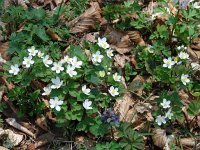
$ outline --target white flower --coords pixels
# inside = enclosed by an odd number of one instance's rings
[[[108,75],[110,75],[110,72],[107,72]]]
[[[182,61],[179,61],[179,57],[173,57],[174,62],[178,65],[182,63]]]
[[[51,70],[56,72],[58,74],[65,69],[64,68],[63,66],[62,68],[62,63],[60,62],[56,63],[55,61],[53,64],[53,68],[52,66]]]
[[[90,101],[87,99],[83,102],[83,106],[86,110],[91,109],[92,109],[91,104],[92,106],[92,101]]]
[[[189,55],[186,53],[181,51],[178,55],[180,59],[189,59]]]
[[[43,95],[49,95],[51,92],[52,91],[51,86],[48,86],[43,88],[44,91],[45,92],[41,94]]]
[[[171,102],[166,100],[164,97],[162,104],[161,102],[161,104],[164,109],[169,108],[170,108],[170,104]]]
[[[181,76],[181,80],[184,85],[185,85],[191,81],[187,78],[189,77],[188,74],[182,74]]]
[[[44,55],[45,54],[40,51],[39,50],[37,55],[39,58],[43,58]]]
[[[166,112],[165,117],[166,118],[171,119],[172,115],[173,117],[173,112],[172,114],[171,109],[170,109]]]
[[[100,77],[104,77],[105,75],[105,71],[99,71],[99,75]]]
[[[17,75],[19,71],[19,67],[18,64],[14,64],[16,65],[11,65],[11,69],[9,71],[10,75],[11,74]]]
[[[47,55],[43,58],[43,62],[47,68],[48,66],[49,68],[49,65],[53,63],[52,60],[49,59],[49,55]]]
[[[196,3],[193,3],[192,7],[198,9],[200,9],[200,3],[198,2],[194,2]]]
[[[174,60],[173,62],[171,57],[167,58],[169,59],[163,59],[164,65],[163,63],[163,67],[171,68],[175,63]]]
[[[106,51],[108,57],[111,58],[113,57],[111,56],[115,56],[113,54],[113,50],[109,49]]]
[[[119,95],[118,88],[114,88],[112,85],[108,91],[109,91],[109,92],[113,97]]]
[[[32,47],[28,49],[29,54],[30,56],[34,56],[38,53],[38,49],[37,51],[33,45]]]
[[[181,50],[181,48],[183,47],[179,46],[178,45],[177,50]]]
[[[104,38],[100,39],[102,38],[98,38],[98,43],[97,44],[101,47],[105,49],[109,48],[109,44],[106,42],[107,40],[105,37]]]
[[[64,102],[57,97],[52,98],[54,99],[50,99],[49,104],[50,102],[50,107],[53,109],[54,108],[58,111],[62,110],[61,109],[60,105],[64,104],[62,103]]]
[[[25,68],[29,68],[31,64],[34,64],[34,60],[32,60],[32,56],[27,56],[29,57],[24,57],[24,59],[23,64],[27,67]]]
[[[61,87],[63,83],[63,80],[59,80],[61,79],[58,77],[54,78],[56,79],[51,79],[51,80],[53,84],[51,86],[52,89],[57,89]]]
[[[163,116],[159,115],[158,117],[157,115],[156,121],[159,126],[163,123],[164,125],[166,123],[165,116]]]
[[[70,63],[70,59],[72,59],[67,55],[65,56],[64,57],[60,62],[63,63]]]
[[[70,58],[70,62],[73,67],[77,68],[81,68],[82,62],[83,61],[77,61],[77,57],[75,56],[76,57]]]
[[[117,74],[119,73],[114,73],[116,74],[113,74],[113,78],[114,80],[119,82],[120,80],[121,82],[121,76]]]
[[[200,70],[200,64],[196,63],[191,63],[191,65],[192,69],[198,71],[196,70]]]
[[[72,77],[78,74],[76,73],[78,72],[74,71],[75,69],[75,67],[73,66],[68,65],[67,67],[67,71],[66,71],[69,76]]]
[[[87,95],[91,95],[89,94],[91,90],[88,88],[87,89],[85,84],[83,87],[82,85],[82,92]]]
[[[100,54],[100,51],[98,51],[94,54],[92,54],[92,61],[94,64],[98,63],[102,63],[101,62],[103,58],[103,55]]]

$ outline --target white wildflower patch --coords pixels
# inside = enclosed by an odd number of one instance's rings
[[[102,63],[101,62],[104,56],[102,55],[101,55],[100,51],[98,51],[94,54],[92,54],[92,61],[94,64],[98,63]]]
[[[73,67],[77,68],[81,68],[81,66],[83,62],[82,61],[78,61],[76,56],[72,58],[70,58],[70,62]]]
[[[16,65],[11,65],[11,67],[9,71],[10,74],[17,75],[18,74],[20,70],[18,64],[14,64]]]
[[[114,81],[118,81],[117,82],[121,81],[121,76],[117,74],[119,73],[114,73],[116,74],[113,74],[113,77]]]
[[[39,58],[43,58],[44,55],[45,54],[40,51],[38,51],[37,55]]]
[[[63,103],[63,100],[61,100],[57,97],[52,98],[54,99],[50,99],[49,104],[50,102],[50,108],[54,109],[52,108],[54,108],[58,111],[62,110],[61,109],[60,105],[64,104]]]
[[[71,77],[75,76],[76,74],[77,76],[77,71],[76,73],[75,68],[76,67],[68,65],[67,68],[67,69],[66,73]]]
[[[164,109],[169,108],[170,108],[170,103],[171,103],[168,99],[167,101],[164,97],[162,104],[161,102],[161,105]]]
[[[181,51],[178,55],[180,59],[189,59],[189,55],[185,52],[183,52]]]
[[[100,39],[102,38],[98,38],[98,43],[97,44],[101,47],[105,49],[108,49],[109,47],[109,43],[108,45],[107,40],[104,36],[104,38]]]
[[[188,77],[190,76],[187,74],[182,74],[181,76],[181,80],[184,85],[185,85],[190,82],[190,79]]]
[[[64,68],[63,66],[62,68],[62,63],[60,62],[56,62],[58,63],[54,62],[53,64],[53,68],[52,66],[51,70],[56,72],[58,74],[65,69]]]
[[[163,63],[163,67],[166,67],[170,69],[171,67],[172,69],[172,67],[175,63],[170,56],[168,59],[163,59],[164,65]]]
[[[87,98],[83,103],[83,107],[87,110],[92,109],[91,104],[92,106],[92,101],[89,101]]]
[[[32,60],[32,56],[27,56],[29,57],[24,57],[24,59],[22,63],[23,63],[23,66],[24,64],[26,68],[29,68],[33,63],[34,65],[34,60]]]
[[[46,67],[50,67],[48,66],[50,65],[54,62],[53,61],[49,59],[49,55],[47,55],[43,58],[43,62]]]
[[[51,86],[48,86],[43,88],[44,92],[43,94],[42,92],[42,95],[46,95],[47,96],[51,93],[52,89]]]
[[[159,126],[163,125],[161,124],[166,124],[166,121],[165,116],[163,116],[159,115],[158,117],[157,115],[156,121]]]
[[[82,87],[82,92],[87,95],[91,95],[89,94],[91,90],[90,89],[86,87],[86,85],[85,85],[83,86]]]
[[[172,114],[171,109],[170,109],[166,112],[165,117],[166,118],[171,119],[173,115],[173,112]]]
[[[114,56],[113,51],[114,50],[108,49],[106,52],[107,56],[110,58],[112,58]]]
[[[60,88],[63,84],[63,81],[59,79],[61,78],[57,77],[55,79],[51,79],[52,83],[51,87],[52,89],[56,89]]]
[[[38,49],[37,51],[33,45],[32,47],[28,49],[29,54],[30,56],[34,56],[38,53]]]
[[[119,95],[118,88],[114,88],[112,85],[108,91],[109,91],[109,92],[113,97]]]

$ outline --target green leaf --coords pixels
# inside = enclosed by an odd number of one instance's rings
[[[195,100],[190,103],[188,108],[187,111],[190,116],[195,116],[200,113],[200,99],[196,100]]]

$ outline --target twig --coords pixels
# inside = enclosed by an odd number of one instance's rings
[[[8,124],[21,131],[25,133],[34,138],[36,138],[35,134],[34,134],[26,128],[21,125],[18,123],[17,123],[15,118],[7,118],[6,121]]]

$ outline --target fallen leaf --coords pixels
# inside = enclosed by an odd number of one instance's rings
[[[15,118],[7,118],[6,121],[8,124],[17,129],[25,133],[34,138],[35,138],[35,134],[34,134],[26,128],[21,125],[20,124],[16,122]]]
[[[59,36],[59,35],[54,32],[49,28],[47,30],[48,35],[50,36],[52,40],[57,41],[62,41],[62,40]]]
[[[117,67],[124,68],[126,61],[130,61],[130,58],[122,54],[118,54],[114,56],[114,61],[115,59],[114,65]]]
[[[99,38],[99,32],[93,32],[95,33],[90,33],[86,34],[84,38],[82,38],[89,42],[94,43],[98,42],[96,41],[98,40],[96,40],[98,36]]]
[[[10,150],[4,147],[0,146],[0,150]]]
[[[111,48],[116,50],[118,53],[122,54],[130,52],[133,47],[133,44],[130,39],[128,34],[125,32],[117,30],[112,27],[108,25],[107,25],[103,27],[102,27],[105,31],[103,36],[108,38],[108,43],[109,43]]]
[[[101,14],[101,10],[99,4],[96,2],[92,2],[90,3],[91,7],[89,8],[82,14],[78,17],[71,21],[65,24],[70,27],[70,32],[73,33],[81,33],[86,32],[95,27],[96,23],[100,23],[102,18],[100,12]]]
[[[181,138],[180,141],[183,146],[190,146],[194,147],[196,143],[194,139],[192,138]]]
[[[132,122],[136,120],[134,120],[136,114],[136,110],[134,109],[133,108],[135,99],[134,101],[134,99],[131,94],[132,93],[126,93],[121,99],[117,100],[114,106],[114,111],[118,114],[119,114],[120,121]]]
[[[193,61],[199,61],[200,57],[200,51],[198,51],[194,50],[189,47],[188,48],[188,52]]]
[[[146,112],[150,112],[148,111],[152,109],[152,105],[150,103],[146,103],[140,102],[138,103],[134,106],[134,107],[138,113],[144,114],[142,113]]]
[[[20,5],[25,9],[27,9],[28,8],[26,4],[25,0],[5,0],[4,3],[4,8],[6,8],[10,6],[11,5]]]
[[[5,42],[5,43],[0,42],[0,51],[1,57],[7,61],[10,60],[10,54],[9,56],[7,49],[8,51],[9,46],[9,42]]]
[[[200,37],[197,38],[192,41],[192,43],[190,47],[192,48],[192,49],[200,51]]]
[[[136,44],[136,45],[145,46],[146,44],[142,37],[142,36],[139,31],[128,31],[128,33],[130,40]]]
[[[13,131],[9,129],[3,130],[5,129],[0,128],[0,138],[2,142],[3,140],[3,145],[1,145],[7,148],[13,148],[15,146],[19,145],[22,141],[24,137],[23,135],[15,133]]]
[[[46,121],[46,117],[45,119],[44,115],[39,115],[41,116],[38,116],[35,122],[39,127],[46,131],[48,131],[48,127]]]
[[[175,138],[174,135],[170,135],[168,136],[166,135],[166,131],[162,129],[155,129],[153,132],[155,135],[152,136],[153,141],[154,145],[155,145],[160,148],[162,149],[169,150],[170,150],[169,148],[169,144],[170,142],[174,142]]]

